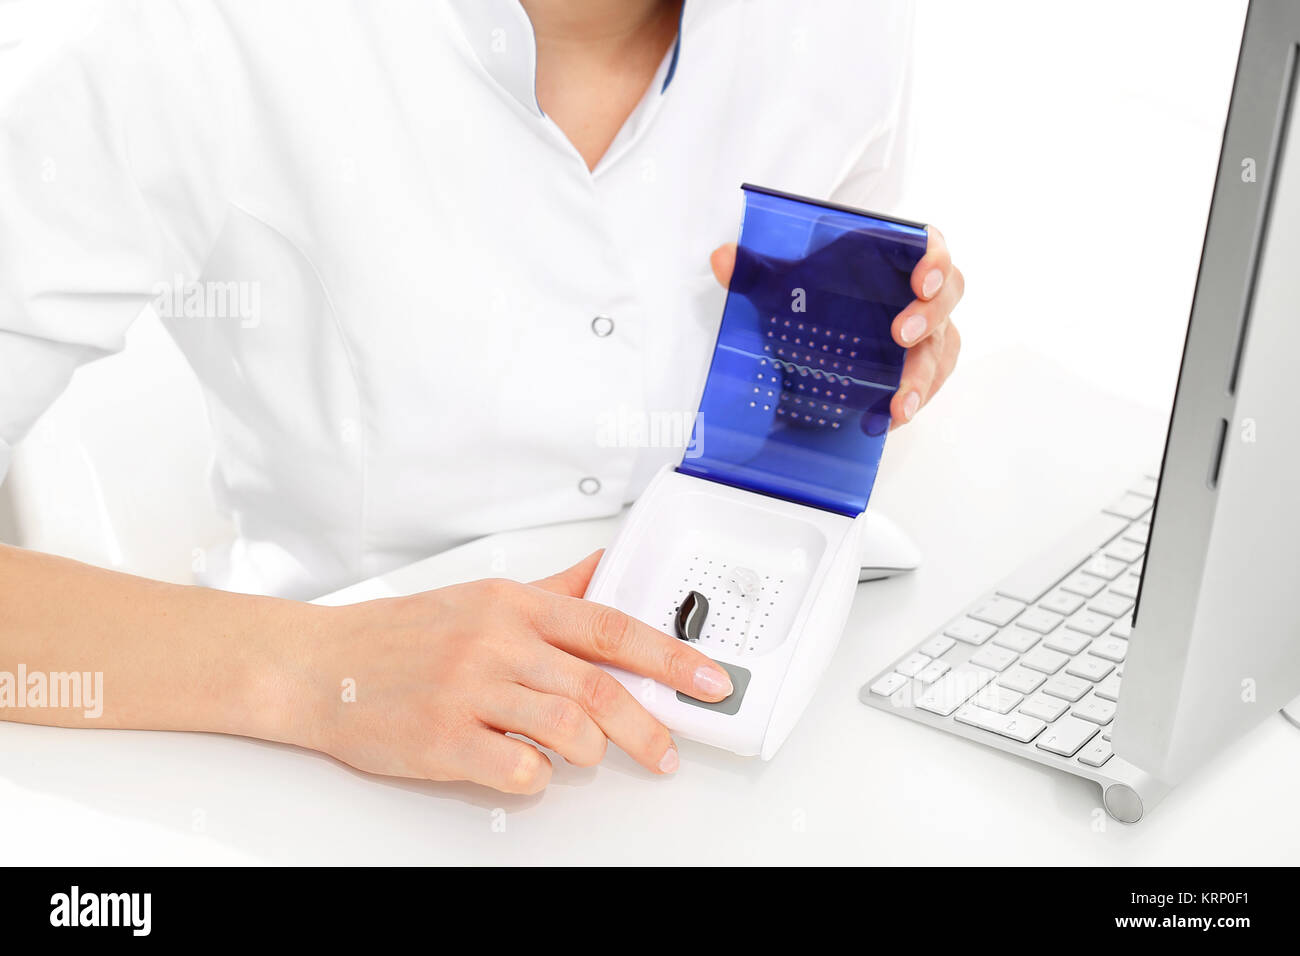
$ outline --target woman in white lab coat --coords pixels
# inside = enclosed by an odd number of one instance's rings
[[[905,155],[909,15],[901,3],[656,0],[459,0],[364,5],[207,2],[116,5],[0,107],[0,476],[18,439],[82,363],[121,347],[124,331],[151,300],[202,382],[217,444],[213,485],[240,534],[199,587],[177,587],[0,546],[0,670],[103,672],[103,712],[0,707],[0,717],[64,725],[222,731],[313,747],[367,771],[536,792],[549,782],[550,761],[514,731],[582,766],[598,762],[610,740],[657,774],[679,768],[671,734],[594,661],[611,662],[708,701],[731,693],[728,674],[691,646],[581,597],[598,556],[532,585],[489,579],[403,598],[329,609],[301,601],[495,530],[613,514],[678,450],[596,440],[602,412],[692,412],[733,261],[740,181],[892,212]],[[893,335],[909,354],[891,410],[896,425],[912,419],[954,368],[960,339],[949,318],[964,284],[934,229]]]

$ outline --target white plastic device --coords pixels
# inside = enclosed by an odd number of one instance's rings
[[[591,580],[586,598],[620,609],[673,635],[676,609],[691,589],[706,595],[711,605],[697,647],[731,672],[735,692],[720,704],[703,704],[653,680],[612,667],[608,668],[656,717],[681,736],[769,760],[787,738],[810,699],[840,639],[859,579],[866,514],[850,517],[691,476],[667,466],[658,473],[627,515]]]
[[[889,523],[877,520],[882,548],[864,554],[866,511],[890,424],[890,403],[899,383],[905,350],[892,339],[891,322],[912,299],[910,279],[929,241],[925,226],[745,184],[745,209],[733,273],[690,444],[678,466],[661,469],[631,509],[592,577],[586,596],[694,643],[731,673],[733,692],[723,702],[705,703],[649,679],[610,667],[610,671],[656,716],[677,734],[746,755],[772,757],[790,733],[813,693],[843,631],[857,583],[913,568],[920,555]]]

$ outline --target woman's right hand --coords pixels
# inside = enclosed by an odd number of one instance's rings
[[[297,650],[292,705],[302,709],[284,718],[298,729],[290,738],[368,772],[442,781],[469,780],[511,793],[535,793],[547,786],[553,769],[539,748],[507,734],[523,735],[581,767],[599,763],[610,740],[655,774],[670,774],[678,768],[678,753],[668,730],[595,661],[613,664],[705,701],[725,700],[733,688],[726,672],[694,648],[616,610],[581,599],[601,554],[597,552],[564,572],[529,585],[493,578],[398,598],[320,609],[306,645]]]

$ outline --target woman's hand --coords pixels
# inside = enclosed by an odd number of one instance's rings
[[[511,793],[537,793],[549,783],[551,763],[535,746],[506,734],[521,734],[582,767],[599,763],[610,740],[654,773],[667,774],[678,769],[678,754],[670,734],[616,679],[592,662],[609,662],[707,702],[722,700],[733,691],[728,674],[697,650],[613,609],[580,599],[600,557],[599,551],[566,571],[529,585],[494,578],[413,595],[323,610],[309,644],[298,651],[308,659],[307,673],[296,679],[311,717],[297,735],[301,742],[369,772],[435,780],[469,780]],[[352,702],[341,691],[347,681],[356,691]]]
[[[943,236],[937,228],[929,226],[926,252],[913,271],[911,278],[912,289],[917,298],[894,319],[891,331],[896,342],[908,349],[899,388],[890,404],[894,425],[906,423],[928,402],[944,383],[955,366],[961,346],[961,336],[951,319],[951,314],[964,294],[964,275],[952,262]]]
[[[964,276],[952,262],[944,238],[937,228],[929,226],[927,250],[912,272],[911,285],[916,298],[892,321],[893,340],[908,349],[899,387],[891,402],[891,414],[893,427],[910,421],[943,385],[955,366],[962,339],[950,316],[964,292]],[[737,245],[728,242],[711,253],[711,265],[716,278],[725,287],[729,285],[735,265]]]

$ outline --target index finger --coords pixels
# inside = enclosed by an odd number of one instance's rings
[[[653,679],[697,699],[714,702],[726,699],[733,691],[731,679],[724,669],[684,641],[669,636],[614,608],[581,599],[558,596],[544,603],[545,609],[534,623],[548,643],[586,660],[611,664]]]
[[[935,226],[927,226],[927,244],[926,251],[913,270],[911,277],[912,290],[919,300],[928,301],[938,294],[952,268],[951,258],[942,233]]]

